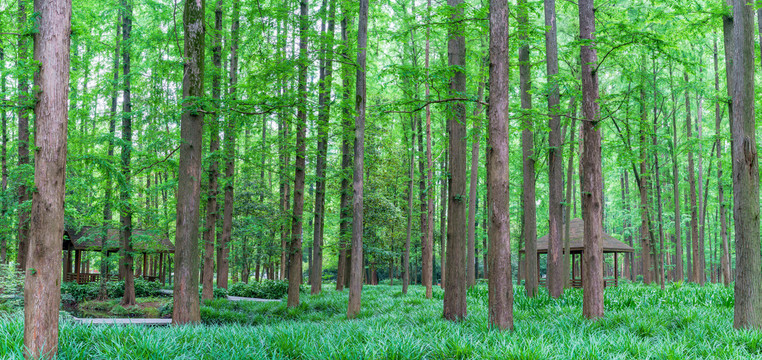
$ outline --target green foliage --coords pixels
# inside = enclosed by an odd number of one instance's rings
[[[79,284],[71,282],[62,283],[61,290],[61,294],[70,294],[78,302],[96,299],[99,297],[100,289],[100,282],[94,282],[83,284]],[[150,297],[160,295],[161,284],[157,282],[150,282],[140,278],[135,278],[135,287],[136,297]],[[108,295],[109,298],[119,298],[123,296],[124,292],[124,281],[113,281],[106,283]]]
[[[229,295],[243,297],[269,299],[280,299],[286,296],[288,292],[288,282],[283,280],[265,280],[258,282],[251,282],[247,284],[241,282],[233,284],[228,291]],[[301,291],[303,292],[307,289],[302,284]]]
[[[762,330],[737,331],[732,328],[733,312],[721,299],[733,291],[718,285],[699,286],[685,285],[662,291],[658,288],[627,284],[605,290],[607,302],[605,316],[597,321],[586,321],[581,314],[581,290],[567,290],[561,300],[550,299],[544,291],[537,300],[527,299],[522,288],[515,289],[515,332],[502,332],[488,328],[485,285],[480,284],[468,294],[468,318],[458,323],[442,319],[442,301],[425,299],[423,286],[411,286],[408,295],[400,295],[400,286],[365,286],[363,290],[363,309],[358,319],[350,321],[346,319],[347,292],[336,292],[326,287],[319,296],[304,295],[302,305],[289,310],[283,302],[233,302],[221,299],[206,301],[200,310],[205,325],[182,327],[149,327],[135,326],[101,327],[80,325],[64,319],[61,324],[59,357],[72,360],[99,358],[239,358],[244,354],[249,358],[258,359],[577,359],[748,359],[762,357]],[[0,353],[9,358],[21,358],[23,347],[23,316],[6,315],[0,319]]]
[[[0,306],[6,309],[15,309],[23,307],[24,301],[23,295],[24,277],[24,273],[16,269],[16,263],[10,262],[7,264],[0,264]]]

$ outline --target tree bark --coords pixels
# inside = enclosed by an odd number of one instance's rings
[[[464,251],[466,246],[465,181],[466,176],[465,105],[462,101],[452,102],[452,113],[448,116],[450,164],[448,213],[447,276],[448,281],[445,286],[444,303],[444,318],[450,320],[460,320],[466,317],[466,279],[465,256]],[[450,81],[450,97],[456,97],[466,92],[465,59],[465,38],[462,30],[451,27],[448,31],[448,64],[453,71]],[[458,24],[463,17],[462,0],[448,0],[448,6],[452,11],[451,21]]]
[[[433,166],[432,143],[431,118],[431,113],[429,104],[425,106],[426,118],[426,147],[427,169],[427,181],[429,192],[427,194],[426,219],[426,243],[431,251],[432,283],[433,281],[433,266],[434,258],[433,253],[434,225],[433,221],[434,211],[434,193]],[[430,37],[430,25],[432,1],[428,0],[427,5],[427,23],[425,53],[425,65],[427,80],[429,77]],[[429,101],[430,91],[430,85],[428,79],[425,83],[425,91],[426,101]],[[429,294],[429,289],[427,289],[427,297]]]
[[[210,147],[209,151],[211,158],[208,173],[209,180],[207,198],[205,227],[203,236],[204,240],[204,253],[202,287],[202,300],[213,299],[214,252],[217,216],[218,177],[218,163],[216,154],[220,147],[219,128],[219,123],[221,84],[221,70],[222,14],[222,0],[218,0],[215,9],[215,31],[213,35],[212,53],[212,63],[214,67],[212,77],[212,97],[216,111],[210,122]]]
[[[2,119],[2,153],[0,153],[2,170],[2,185],[1,185],[3,194],[7,192],[8,180],[7,155],[7,145],[8,141],[7,126],[7,115],[5,109],[0,110]],[[0,235],[0,264],[5,264],[7,261],[7,251],[8,239],[7,232],[3,231]],[[0,214],[5,219],[7,215],[8,205],[6,198],[3,196]],[[5,65],[5,49],[0,45],[0,64]],[[0,82],[0,91],[5,94],[6,91],[6,79],[4,76]]]
[[[316,294],[320,292],[322,287],[322,254],[324,227],[325,201],[325,191],[326,183],[325,174],[327,159],[328,131],[330,111],[331,88],[333,68],[333,44],[335,24],[335,0],[330,0],[327,18],[327,31],[323,28],[323,36],[325,37],[324,58],[319,81],[318,120],[318,134],[316,174],[315,210],[315,218],[313,232],[313,265],[310,269],[311,294]]]
[[[688,179],[690,188],[689,192],[690,200],[691,225],[692,255],[692,267],[690,279],[691,282],[701,283],[699,272],[700,263],[698,255],[699,250],[698,227],[698,214],[697,205],[696,186],[694,166],[694,158],[692,149],[688,149]],[[692,129],[690,107],[690,99],[689,92],[686,87],[685,95],[686,119],[687,140],[690,144],[692,136]],[[689,80],[687,71],[684,75],[684,80],[687,87]]]
[[[523,236],[525,244],[525,286],[528,297],[534,297],[538,291],[538,269],[537,248],[536,199],[534,139],[532,116],[527,112],[531,109],[531,72],[529,46],[529,35],[528,6],[526,0],[519,0],[517,4],[519,33],[518,38],[520,45],[518,59],[519,63],[520,81],[521,113],[523,168],[523,199],[522,203],[523,207]]]
[[[300,57],[298,87],[299,104],[297,110],[296,147],[294,182],[293,210],[291,236],[289,247],[289,258],[288,297],[287,301],[288,307],[295,307],[299,305],[300,286],[302,282],[302,248],[303,226],[304,195],[305,181],[306,153],[307,93],[307,72],[309,61],[307,56],[308,6],[307,0],[300,0],[300,52]]]
[[[203,114],[197,110],[201,105],[193,101],[185,101],[181,121],[181,139],[177,198],[176,243],[175,258],[176,262],[174,291],[173,324],[199,323],[200,319],[198,288],[198,275],[199,251],[198,246],[201,161],[203,125]],[[184,55],[185,61],[183,81],[183,99],[200,99],[204,94],[204,56],[205,50],[204,1],[186,1],[184,11],[183,22],[185,34],[184,45]]]
[[[25,71],[19,71],[17,82],[19,107],[18,108],[18,162],[19,168],[24,168],[30,164],[29,147],[29,111],[33,106],[29,104],[29,94],[28,77]],[[18,227],[17,240],[18,244],[17,257],[17,266],[20,271],[26,271],[26,260],[29,247],[28,244],[30,234],[29,223],[30,214],[26,203],[31,199],[26,185],[26,181],[20,181],[18,187]],[[28,66],[28,34],[22,34],[17,41],[18,58],[17,62],[20,69],[25,70]],[[27,22],[26,7],[26,0],[18,0],[18,21],[20,28],[24,29],[28,26]]]
[[[33,195],[29,236],[29,254],[26,265],[24,292],[25,303],[24,314],[24,357],[29,358],[56,358],[58,344],[62,242],[61,237],[64,231],[64,204],[67,144],[68,103],[70,59],[71,1],[36,1],[34,8],[36,16],[37,32],[34,36],[34,60],[40,65],[34,83],[37,94],[34,110],[36,127],[35,146],[35,191]]]
[[[123,23],[123,81],[124,85],[123,92],[122,139],[121,159],[123,182],[120,193],[121,207],[120,212],[122,252],[121,259],[124,274],[125,288],[121,304],[130,306],[135,304],[135,292],[133,259],[132,236],[132,197],[131,174],[132,126],[131,85],[131,62],[130,51],[132,19],[132,3],[128,0],[123,0],[122,4],[124,8]]]
[[[646,285],[650,284],[652,280],[651,261],[652,245],[649,237],[650,233],[649,224],[649,203],[648,198],[649,178],[648,174],[649,170],[647,151],[646,135],[648,131],[647,126],[647,116],[645,100],[645,84],[641,84],[640,95],[640,107],[641,115],[639,131],[640,154],[640,158],[639,162],[640,166],[640,172],[639,184],[641,225],[640,226],[641,260],[642,264],[643,280]],[[646,60],[642,57],[643,64]]]
[[[232,234],[232,225],[234,205],[235,156],[237,125],[235,116],[228,116],[224,139],[225,177],[222,231],[218,237],[217,256],[217,287],[228,289],[229,261],[229,245]],[[237,97],[239,32],[240,18],[240,0],[234,0],[231,21],[230,76],[229,96],[231,101],[235,101]]]
[[[734,328],[762,328],[762,268],[760,252],[759,168],[755,128],[754,79],[755,70],[754,63],[754,22],[752,5],[740,0],[733,0],[733,23],[732,36],[734,49],[732,59],[732,96],[733,118],[731,123],[733,166],[734,215],[736,240],[736,267],[737,271],[735,287]]]
[[[363,194],[365,121],[366,103],[366,56],[368,21],[368,10],[369,4],[368,0],[360,0],[359,6],[358,41],[356,82],[355,111],[357,115],[355,121],[354,163],[353,184],[353,212],[350,283],[347,317],[351,319],[356,317],[360,310],[361,302],[363,262]]]
[[[503,330],[513,330],[513,294],[510,241],[509,156],[509,63],[510,59],[509,48],[509,11],[507,2],[499,0],[490,0],[489,26],[490,30],[490,48],[489,82],[490,92],[488,114],[489,118],[488,133],[487,161],[488,175],[487,179],[489,228],[488,232],[489,242],[489,276],[488,309],[490,326]]]
[[[589,319],[595,319],[603,316],[603,275],[602,230],[602,181],[601,158],[601,136],[600,131],[597,127],[600,115],[598,100],[597,56],[594,44],[595,22],[594,5],[592,0],[581,0],[579,3],[580,37],[584,45],[581,46],[581,70],[583,105],[583,137],[584,149],[582,153],[582,171],[583,180],[582,197],[583,218],[585,223],[584,228],[583,298],[583,316]]]
[[[677,103],[673,85],[672,66],[671,61],[669,64],[670,90],[673,106],[672,117],[672,145],[671,154],[672,160],[673,182],[674,223],[675,231],[674,229],[675,262],[673,281],[682,281],[684,278],[682,247],[681,222],[681,214],[679,182],[680,178],[678,172],[678,139],[676,113]]]
[[[544,0],[546,63],[547,80],[550,85],[548,97],[549,125],[550,130],[548,142],[549,214],[547,276],[547,286],[551,297],[556,298],[561,296],[565,280],[568,273],[568,262],[562,261],[562,250],[561,229],[563,222],[563,153],[559,111],[560,98],[557,78],[558,72],[558,51],[555,0]]]
[[[352,126],[350,97],[351,91],[351,67],[346,63],[342,63],[342,133],[341,156],[341,172],[340,205],[339,244],[340,249],[338,262],[336,290],[342,292],[348,280],[349,258],[348,254],[349,240],[351,236],[352,211],[351,207],[352,195],[349,186],[352,175],[351,171],[352,161],[350,150],[352,143]],[[342,57],[345,61],[349,61],[349,41],[347,33],[348,29],[348,18],[349,10],[344,6],[343,10],[344,16],[341,22],[341,34],[344,45]]]
[[[474,120],[472,132],[471,165],[471,169],[469,189],[468,237],[467,262],[467,286],[470,287],[474,286],[476,282],[477,267],[476,260],[476,243],[475,239],[476,229],[477,195],[479,160],[479,146],[481,122],[478,120],[482,109],[481,103],[484,95],[484,88],[485,84],[483,80],[480,80],[477,92],[477,97],[479,101],[475,107],[473,115]]]
[[[721,135],[722,118],[720,101],[715,101],[715,108],[716,149],[717,165],[718,202],[719,206],[720,235],[722,243],[722,251],[720,263],[723,282],[724,286],[730,286],[731,279],[730,274],[729,248],[728,241],[726,215],[726,207],[725,207],[722,164],[722,152],[724,145]],[[717,41],[715,37],[713,45],[714,49],[713,57],[714,61],[715,83],[715,89],[716,93],[720,94]]]
[[[409,157],[409,171],[408,194],[408,206],[407,229],[407,234],[404,253],[402,267],[403,274],[402,293],[407,294],[410,277],[410,246],[412,235],[413,200],[414,176],[414,154],[415,152],[414,145],[415,123],[412,117],[410,123],[411,125],[409,147],[410,156]]]
[[[447,241],[447,205],[448,183],[445,175],[448,171],[447,162],[448,164],[449,154],[446,147],[445,149],[444,155],[441,161],[441,168],[442,174],[440,188],[440,263],[440,274],[441,278],[440,285],[443,290],[445,287],[447,270],[447,259],[446,255]]]

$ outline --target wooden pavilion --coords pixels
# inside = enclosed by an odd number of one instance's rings
[[[604,287],[611,286],[618,286],[619,274],[619,264],[618,259],[620,254],[630,253],[634,253],[634,248],[616,239],[610,235],[604,232],[602,238],[604,266]],[[572,287],[578,288],[582,288],[582,268],[584,248],[583,242],[584,238],[584,221],[578,218],[572,219],[569,225],[570,229],[569,237],[571,260],[571,269],[570,274]],[[544,286],[546,283],[546,279],[542,278],[539,267],[541,255],[548,253],[548,234],[537,240],[537,271],[539,283]],[[613,258],[613,267],[606,268],[606,262],[607,254],[612,254]],[[520,253],[525,255],[525,249],[521,249]],[[562,237],[566,228],[562,227]]]
[[[103,252],[103,229],[99,227],[83,226],[79,230],[67,228],[64,233],[63,240],[64,257],[63,262],[63,281],[68,282],[76,282],[80,284],[99,281],[102,275],[98,272],[90,272],[89,262],[82,262],[82,253],[88,251]],[[167,238],[162,236],[159,232],[139,229],[133,229],[132,236],[133,253],[142,253],[142,267],[135,275],[149,281],[159,281],[164,282],[167,266],[170,260],[170,254],[174,254],[174,246]],[[109,229],[105,243],[107,255],[110,255],[119,251],[121,247],[119,232],[115,229]],[[109,280],[115,280],[117,276],[109,276]]]

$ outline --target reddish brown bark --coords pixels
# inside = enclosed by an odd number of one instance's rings
[[[32,200],[29,237],[29,255],[26,265],[24,292],[25,303],[24,312],[24,357],[29,358],[55,358],[58,346],[62,248],[61,235],[64,231],[64,206],[67,142],[68,101],[70,60],[71,1],[36,1],[34,8],[36,16],[37,32],[34,36],[34,59],[39,65],[34,84],[38,91],[34,110],[36,127],[35,146],[35,190]]]
[[[353,216],[352,231],[351,264],[347,317],[351,319],[357,316],[360,310],[361,304],[363,265],[363,211],[364,155],[366,96],[366,57],[368,22],[368,0],[360,0],[359,9],[357,65],[356,80],[356,94],[355,111],[357,115],[355,121],[354,165],[353,184]]]
[[[201,105],[193,101],[184,101],[184,109],[181,119],[181,133],[182,143],[180,149],[177,201],[175,256],[176,263],[174,293],[173,324],[199,323],[200,319],[198,288],[198,280],[199,251],[198,246],[201,161],[203,125],[203,113],[196,110]],[[183,99],[198,99],[204,96],[204,56],[205,50],[204,1],[186,1],[184,11],[183,22],[185,31],[184,50],[185,63],[183,81]]]
[[[466,276],[465,255],[464,251],[466,246],[466,179],[465,104],[461,101],[452,102],[452,113],[448,116],[449,140],[449,166],[450,170],[448,206],[447,281],[445,286],[444,303],[444,318],[450,320],[460,320],[466,317]],[[448,64],[453,71],[450,81],[450,97],[458,97],[466,91],[465,61],[465,39],[463,31],[451,26],[448,32]],[[452,11],[451,21],[458,23],[463,17],[463,0],[448,0],[448,6]]]
[[[582,170],[582,212],[585,223],[584,227],[583,296],[583,316],[589,319],[594,319],[603,316],[603,270],[602,225],[602,180],[601,157],[601,135],[598,126],[600,115],[598,100],[598,80],[597,73],[593,67],[597,66],[597,56],[595,47],[595,17],[593,0],[580,0],[579,5],[580,37],[583,42],[580,53],[581,58],[582,102],[583,116],[585,120],[583,124],[583,143],[584,148],[581,156]]]
[[[489,84],[490,90],[488,113],[489,117],[487,159],[488,175],[487,179],[489,228],[488,232],[489,242],[489,280],[488,309],[490,326],[503,330],[513,330],[513,288],[511,274],[509,179],[509,93],[509,63],[510,59],[509,48],[508,3],[500,0],[490,0],[490,46]]]
[[[28,84],[28,79],[25,71],[20,71],[18,77],[17,82],[19,107],[18,108],[18,164],[21,169],[30,163],[29,150],[29,112],[30,108],[28,96],[29,89]],[[17,240],[18,244],[17,257],[18,270],[25,271],[28,249],[29,225],[29,220],[30,214],[26,203],[31,199],[25,182],[21,181],[18,186],[18,225]],[[19,68],[24,69],[28,64],[28,36],[19,36],[17,41],[18,59],[17,61]],[[18,23],[21,28],[27,28],[26,4],[27,0],[18,0]]]
[[[122,205],[120,212],[122,252],[120,261],[123,268],[125,287],[124,295],[121,301],[121,305],[134,305],[136,300],[134,277],[133,249],[131,244],[132,236],[132,205],[131,201],[132,195],[131,172],[130,168],[132,144],[132,117],[131,94],[131,57],[130,51],[132,20],[132,3],[128,0],[123,0],[122,4],[124,8],[123,23],[123,75],[124,79],[123,98],[122,131],[121,169],[124,180],[120,193],[120,198]]]

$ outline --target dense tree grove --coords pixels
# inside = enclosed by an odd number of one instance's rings
[[[443,287],[443,317],[457,322],[467,316],[466,290],[485,279],[489,282],[489,323],[500,329],[513,329],[513,289],[521,286],[531,298],[545,285],[556,299],[582,275],[584,317],[604,317],[604,279],[614,276],[664,287],[667,282],[720,283],[735,287],[735,328],[762,328],[762,280],[755,78],[757,37],[753,4],[741,1],[676,3],[659,1],[596,2],[433,0],[278,0],[152,1],[16,0],[0,4],[0,72],[2,76],[2,189],[0,195],[0,262],[13,262],[26,273],[26,343],[29,357],[56,351],[56,319],[62,266],[72,266],[61,252],[63,235],[88,227],[119,234],[118,252],[86,252],[76,265],[125,280],[123,306],[135,305],[135,278],[157,268],[172,281],[175,297],[173,324],[199,323],[200,299],[213,299],[215,287],[264,279],[289,280],[288,307],[299,307],[301,286],[309,283],[312,294],[349,288],[347,318],[362,314],[362,285],[400,281],[405,295],[411,283],[425,286],[425,297],[432,299],[435,285]],[[147,247],[144,231],[155,231],[176,247],[164,264],[135,249]],[[579,261],[570,255],[570,222],[584,219],[584,254]],[[611,257],[604,253],[607,234],[635,248],[634,253]],[[107,295],[106,277],[101,277],[102,298]]]

